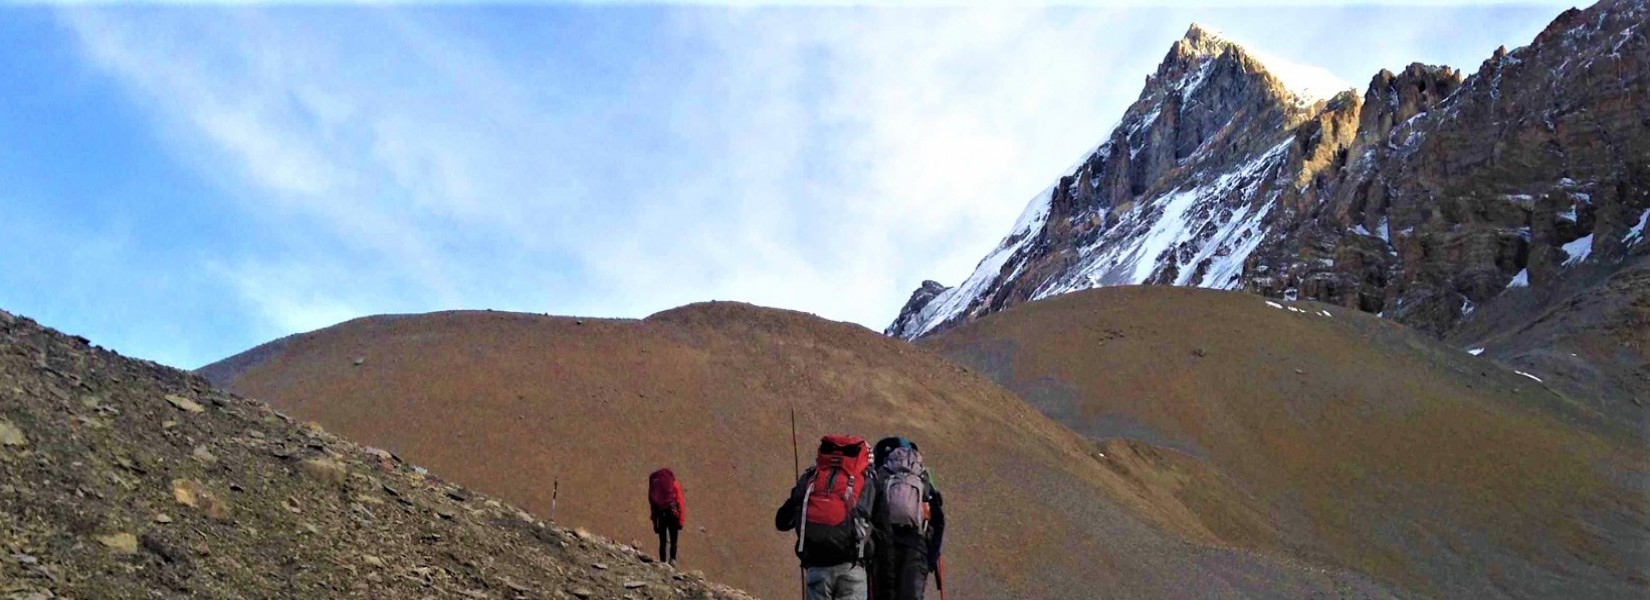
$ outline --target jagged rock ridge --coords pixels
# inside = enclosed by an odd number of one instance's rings
[[[1372,311],[1440,336],[1510,287],[1547,285],[1582,261],[1612,261],[1645,249],[1643,223],[1650,218],[1650,59],[1645,0],[1607,0],[1587,9],[1565,11],[1527,47],[1498,51],[1469,77],[1451,68],[1416,64],[1374,76],[1362,97],[1350,91],[1322,101],[1296,94],[1244,49],[1194,25],[1174,46],[1106,141],[1030,202],[1008,237],[957,287],[913,296],[886,333],[910,339],[1024,302],[1090,287],[1130,284],[1192,285],[1327,302]]]

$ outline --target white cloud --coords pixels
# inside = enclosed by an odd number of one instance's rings
[[[710,55],[722,116],[710,123],[727,136],[718,150],[741,176],[716,189],[743,212],[746,225],[732,235],[715,231],[703,241],[706,248],[740,239],[759,253],[726,257],[726,280],[711,289],[860,322],[879,329],[890,320],[919,280],[931,277],[955,284],[1006,231],[1029,197],[1100,140],[1138,91],[1140,83],[1186,25],[1178,18],[1131,22],[1118,12],[972,9],[944,11],[713,11],[689,14],[681,27],[715,42]],[[644,282],[676,280],[667,264],[635,273]],[[643,251],[615,256],[614,266],[651,262]]]
[[[262,333],[272,338],[295,332],[312,331],[362,315],[364,310],[337,296],[349,292],[344,288],[330,293],[327,288],[342,280],[343,273],[329,273],[311,264],[266,264],[248,263],[231,268],[215,267],[213,271],[230,281],[243,298],[255,300],[266,321]]]
[[[510,37],[432,20],[443,12],[370,11],[65,12],[90,61],[122,82],[157,118],[180,159],[220,183],[253,228],[273,230],[267,246],[214,263],[269,327],[287,333],[370,312],[475,307],[634,316],[695,300],[734,299],[804,310],[881,329],[921,278],[957,282],[1009,227],[1027,199],[1105,135],[1169,45],[1197,15],[1103,10],[673,10],[666,26],[590,31],[581,39]],[[621,32],[635,43],[597,47],[634,54],[578,69],[580,43]],[[1266,50],[1298,62],[1324,48],[1304,39]],[[1404,45],[1430,43],[1426,33],[1409,32]],[[602,18],[619,24],[623,10]]]
[[[534,208],[553,205],[535,183],[534,156],[553,157],[554,153],[508,146],[511,136],[529,136],[534,126],[506,79],[485,77],[487,65],[466,66],[474,57],[455,47],[434,51],[421,45],[420,32],[392,17],[374,22],[386,35],[380,51],[425,59],[383,62],[346,38],[316,33],[294,19],[253,13],[136,13],[72,11],[66,20],[79,35],[90,58],[139,93],[180,142],[178,155],[212,177],[226,182],[227,196],[241,198],[252,226],[291,230],[276,236],[297,239],[310,261],[311,276],[291,277],[301,265],[289,263],[279,278],[253,282],[253,276],[270,273],[257,257],[242,257],[246,264],[226,268],[247,300],[261,307],[265,319],[284,328],[314,320],[297,316],[303,305],[320,304],[314,314],[337,316],[345,304],[318,302],[323,293],[385,297],[384,290],[363,290],[329,261],[350,259],[358,270],[392,270],[432,307],[464,303],[458,280],[482,265],[464,264],[466,257],[447,253],[454,237],[500,235],[519,238],[522,251],[534,250],[528,230]]]

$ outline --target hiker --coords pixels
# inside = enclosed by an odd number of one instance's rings
[[[821,440],[815,464],[804,472],[775,516],[775,527],[781,531],[797,530],[797,554],[801,563],[807,600],[866,600],[868,592],[866,561],[872,549],[870,519],[876,496],[875,482],[871,480],[870,449],[862,438],[846,435],[826,435]]]
[[[880,488],[872,519],[878,539],[878,550],[873,563],[873,599],[878,600],[923,600],[928,573],[938,573],[945,523],[942,496],[932,483],[932,477],[924,466],[922,454],[916,444],[902,437],[889,437],[878,441],[874,454],[874,476]],[[940,582],[943,598],[943,578]]]
[[[677,559],[677,550],[680,531],[685,525],[685,503],[681,487],[674,474],[669,468],[661,468],[650,474],[648,496],[653,529],[659,538],[659,561],[675,566]]]

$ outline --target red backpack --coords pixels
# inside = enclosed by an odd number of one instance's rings
[[[798,550],[799,554],[817,555],[816,558],[839,557],[843,563],[863,559],[864,545],[869,533],[868,514],[863,510],[856,511],[870,483],[867,478],[871,457],[870,449],[862,438],[846,435],[823,436],[814,468],[807,474],[806,500],[803,509],[803,529]]]
[[[651,509],[656,513],[668,514],[675,519],[678,524],[681,520],[681,509],[675,493],[676,479],[672,471],[667,468],[660,468],[649,475],[649,501]]]

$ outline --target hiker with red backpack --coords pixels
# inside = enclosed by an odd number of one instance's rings
[[[943,574],[940,570],[941,547],[945,526],[942,496],[932,483],[932,477],[925,467],[922,455],[916,444],[902,437],[889,437],[877,442],[874,454],[874,476],[879,486],[878,500],[873,510],[873,522],[878,539],[878,550],[873,563],[873,600],[923,600],[928,574],[935,573],[944,599]]]
[[[654,532],[659,536],[659,562],[675,565],[677,558],[677,550],[680,531],[685,525],[685,503],[681,487],[674,474],[669,468],[660,468],[649,475],[649,501],[651,517]]]
[[[866,600],[868,592],[866,563],[872,552],[871,519],[877,491],[870,467],[871,450],[862,438],[845,435],[826,435],[821,440],[815,464],[804,472],[775,516],[775,527],[781,531],[797,531],[797,551],[803,571],[806,600]]]

